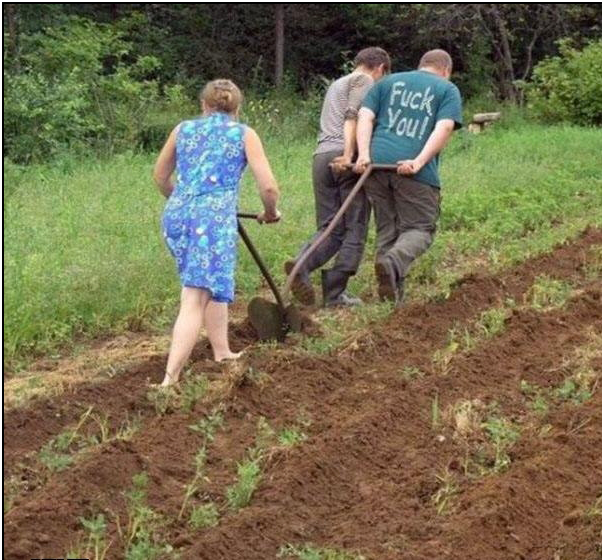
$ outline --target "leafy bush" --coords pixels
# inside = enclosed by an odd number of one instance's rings
[[[592,42],[580,51],[573,47],[569,40],[559,41],[560,55],[543,60],[533,69],[533,82],[526,87],[529,106],[537,116],[546,121],[567,121],[584,125],[602,125],[602,40]]]
[[[191,91],[200,89],[190,81],[180,76],[177,85],[160,83],[161,63],[156,57],[146,54],[124,38],[132,35],[131,25],[140,19],[133,16],[116,24],[95,23],[85,18],[72,16],[41,31],[22,35],[18,56],[11,57],[5,48],[4,156],[17,163],[37,162],[54,159],[61,153],[104,155],[139,149],[155,152],[159,150],[176,123],[199,114],[198,99],[192,99]],[[315,135],[323,94],[323,84],[312,87],[302,99],[295,92],[291,77],[287,76],[286,84],[279,89],[267,88],[259,94],[250,91],[242,108],[241,120],[256,128],[263,135],[279,134],[286,129],[289,140]]]
[[[21,53],[18,58],[5,65],[4,129],[5,155],[18,162],[46,159],[69,147],[83,152],[91,149],[107,153],[136,147],[139,142],[140,129],[151,106],[158,99],[158,85],[152,77],[160,63],[153,56],[143,56],[133,61],[129,55],[131,45],[123,40],[121,32],[108,25],[94,23],[83,18],[70,17],[62,25],[22,37]]]

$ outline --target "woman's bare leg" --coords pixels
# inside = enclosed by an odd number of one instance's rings
[[[166,368],[166,374],[161,386],[168,386],[178,382],[181,371],[189,357],[198,339],[203,322],[205,309],[209,300],[209,294],[207,290],[189,287],[183,287],[181,295],[181,301],[179,313],[174,326],[170,350]]]
[[[206,306],[204,315],[206,332],[212,347],[214,355],[214,360],[219,361],[238,358],[243,353],[233,353],[230,349],[228,339],[228,304],[214,301],[209,301]]]

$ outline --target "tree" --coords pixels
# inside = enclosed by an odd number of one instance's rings
[[[275,82],[276,86],[281,86],[283,78],[284,68],[284,5],[279,3],[275,5]]]

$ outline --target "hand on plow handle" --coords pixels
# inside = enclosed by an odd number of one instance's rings
[[[269,224],[272,223],[276,223],[280,221],[282,216],[281,212],[278,209],[274,215],[269,215],[264,211],[258,214],[251,213],[237,212],[237,218],[249,219],[253,219],[257,221],[261,224],[265,223]]]

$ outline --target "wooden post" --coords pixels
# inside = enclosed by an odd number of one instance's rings
[[[281,86],[283,80],[284,60],[284,5],[278,2],[275,6],[275,84],[277,87]]]

